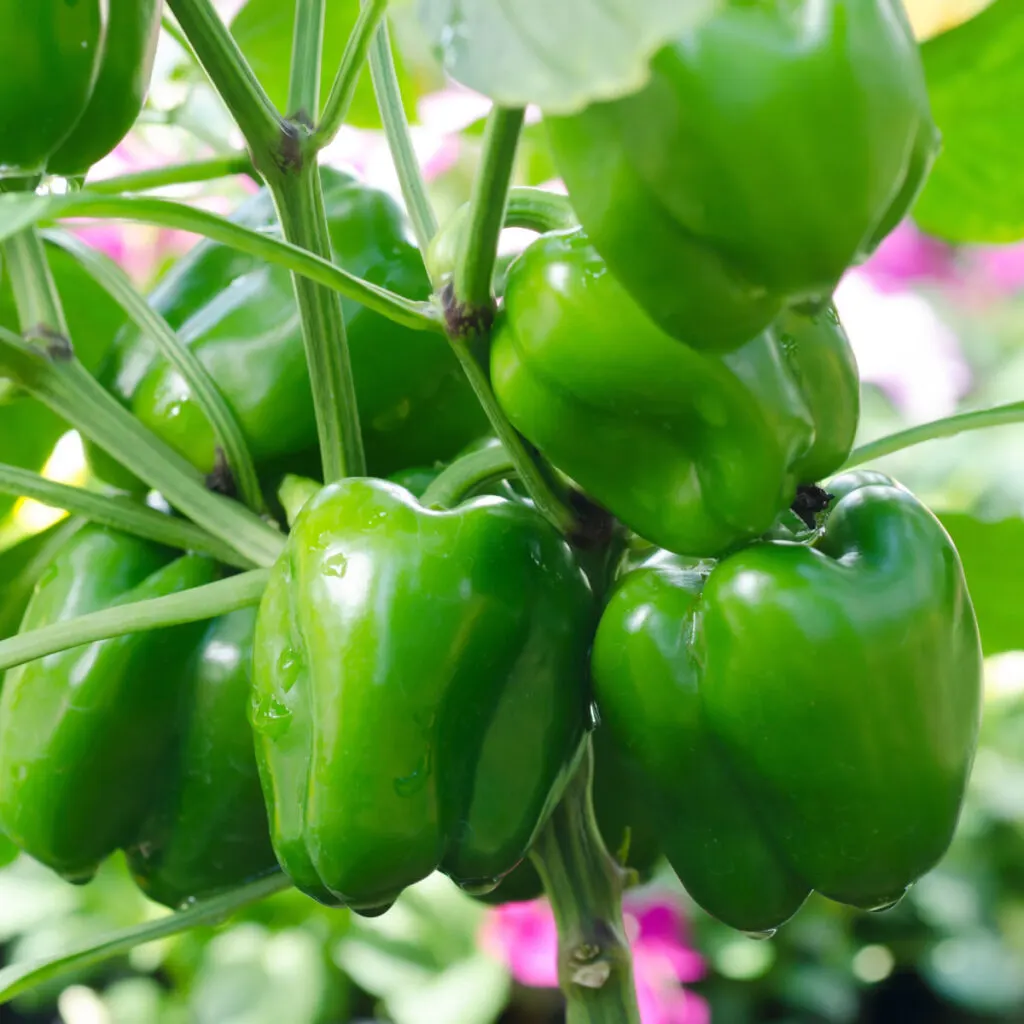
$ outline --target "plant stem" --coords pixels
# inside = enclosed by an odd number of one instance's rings
[[[927,441],[955,436],[963,432],[1024,422],[1024,402],[1015,402],[987,409],[968,412],[918,425],[868,443],[854,450],[844,464],[843,469],[849,469]]]
[[[567,1024],[639,1024],[639,1013],[632,974],[631,956],[623,925],[621,903],[625,874],[606,849],[595,821],[591,796],[593,753],[589,738],[582,764],[534,845],[531,856],[541,877],[555,917],[559,936],[558,970],[560,985],[567,1001]]]
[[[287,109],[289,119],[312,126],[318,118],[320,81],[325,10],[325,0],[295,0],[295,17]]]
[[[218,925],[244,906],[260,901],[291,887],[290,880],[278,871],[270,875],[201,902],[180,911],[115,932],[99,942],[47,959],[16,963],[0,969],[0,1005],[37,986],[71,975],[76,975],[105,960],[125,954],[145,943],[164,938],[201,926]]]
[[[58,293],[50,271],[42,241],[34,227],[17,233],[3,244],[6,263],[22,333],[28,341],[41,341],[46,344],[56,341],[70,347],[69,332]]]
[[[491,284],[496,259],[498,238],[504,219],[515,153],[524,113],[522,109],[493,108],[485,134],[483,162],[474,184],[469,205],[468,225],[459,237],[454,277],[444,294],[446,324],[450,343],[497,436],[501,440],[521,480],[539,510],[566,536],[575,537],[580,525],[570,505],[568,490],[536,451],[519,436],[500,407],[491,388],[488,371],[490,335],[495,310]]]
[[[25,632],[0,642],[0,671],[73,647],[131,633],[208,619],[258,603],[269,579],[269,569],[259,569],[174,594],[115,606]]]
[[[413,147],[394,63],[387,23],[382,20],[370,49],[369,55],[371,75],[381,118],[405,203],[419,248],[425,259],[430,242],[437,230],[437,223]]]
[[[0,197],[0,239],[5,221],[4,199],[15,199],[24,208],[14,215],[20,225],[79,216],[119,219],[174,228],[198,234],[283,267],[334,290],[371,310],[412,329],[444,333],[443,321],[431,303],[409,300],[346,272],[325,259],[290,243],[244,227],[218,215],[173,200],[144,196],[107,196],[85,189],[72,195],[47,197],[23,196]]]
[[[89,192],[106,195],[152,190],[175,185],[204,182],[230,176],[243,174],[260,183],[260,179],[248,155],[237,154],[164,166],[87,182],[85,187]]]
[[[503,446],[495,445],[459,458],[438,475],[422,495],[421,502],[425,507],[450,508],[488,484],[507,478],[515,472],[514,463]]]
[[[348,475],[364,475],[365,459],[341,301],[338,292],[314,283],[307,277],[293,274],[293,284],[301,317],[306,356],[312,388],[325,485]],[[284,233],[289,241],[330,261],[331,253],[319,168],[314,160],[303,166],[297,175],[271,179],[270,184]]]
[[[474,181],[470,201],[469,223],[455,268],[453,281],[456,311],[460,321],[471,326],[492,315],[493,299],[491,287],[499,237],[504,221],[508,194],[517,147],[525,112],[523,108],[504,108],[495,106],[489,116],[483,139],[483,160]]]
[[[348,40],[325,107],[312,138],[313,147],[318,150],[330,144],[345,120],[374,35],[386,9],[387,0],[370,0],[362,6],[352,32]]]
[[[284,544],[284,537],[243,506],[207,490],[198,471],[133,417],[59,343],[45,350],[30,346],[8,331],[0,327],[0,374],[13,379],[153,488],[161,492],[168,501],[203,528],[258,566],[272,565]]]
[[[260,173],[266,173],[268,163],[277,164],[289,132],[287,127],[256,77],[227,27],[223,22],[210,0],[167,0],[168,5],[200,63],[234,118],[253,155],[253,161]]]
[[[253,568],[253,563],[236,552],[228,545],[188,521],[167,515],[125,497],[103,495],[77,487],[59,483],[27,470],[0,463],[0,492],[30,498],[48,506],[65,510],[95,522],[172,547],[208,555],[226,564],[239,568]]]
[[[180,375],[192,393],[213,431],[217,443],[243,501],[258,513],[266,511],[254,462],[237,419],[205,367],[193,350],[184,344],[162,316],[139,294],[125,272],[111,259],[75,237],[62,232],[50,232],[46,236],[48,240],[69,252],[121,307],[142,332],[155,342],[161,354]]]

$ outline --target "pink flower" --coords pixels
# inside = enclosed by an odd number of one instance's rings
[[[624,902],[624,923],[633,954],[634,973],[641,1020],[645,1024],[710,1024],[710,1009],[703,998],[683,988],[684,984],[700,980],[706,971],[703,957],[690,946],[687,923],[678,903],[667,894],[639,895],[628,893]],[[481,946],[507,964],[514,978],[522,984],[535,987],[557,987],[557,934],[553,915],[545,899],[530,902],[507,904],[488,913],[481,935]]]
[[[919,231],[910,219],[906,219],[884,239],[875,252],[860,268],[878,290],[885,292],[904,291],[911,283],[926,282],[951,283],[958,280],[959,276],[954,250],[950,246]]]

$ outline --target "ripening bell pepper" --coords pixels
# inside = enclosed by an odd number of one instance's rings
[[[666,335],[633,301],[580,230],[541,236],[511,266],[491,357],[491,379],[497,399],[515,427],[592,498],[647,541],[681,554],[713,555],[768,530],[793,499],[796,488],[838,468],[852,447],[858,413],[858,380],[853,355],[833,310],[808,317],[790,311],[777,324],[732,353],[703,353]]]
[[[204,241],[174,267],[149,300],[202,361],[239,421],[258,468],[285,466],[289,472],[311,470],[313,466],[295,465],[294,456],[316,451],[317,433],[299,317],[288,271],[221,245]],[[365,449],[371,473],[384,475],[406,466],[447,459],[486,430],[486,420],[445,339],[436,333],[408,329],[347,299],[343,305]],[[427,299],[430,288],[420,255],[411,240],[403,214],[390,197],[337,171],[323,170],[325,201],[336,263],[349,272],[410,298]],[[145,424],[206,474],[216,465],[214,433],[183,379],[137,330],[126,330],[116,341],[98,378]],[[270,195],[265,191],[243,206],[236,219],[247,227],[267,227],[275,219]],[[104,477],[125,487],[131,482],[92,447],[89,460]]]
[[[792,915],[811,890],[856,907],[876,909],[892,903],[943,855],[952,837],[975,749],[980,710],[982,661],[977,625],[957,552],[937,519],[907,491],[878,473],[843,475],[828,486],[838,498],[814,544],[760,541],[716,563],[694,563],[663,554],[624,577],[602,615],[592,657],[593,680],[604,729],[639,764],[649,783],[666,855],[693,898],[720,920],[745,931],[770,931]]]
[[[351,478],[326,487],[303,506],[260,605],[254,653],[254,694],[250,714],[277,858],[296,886],[319,900],[373,913],[389,906],[403,889],[439,868],[469,892],[489,891],[522,860],[578,760],[588,717],[587,657],[595,613],[592,591],[566,543],[533,508],[494,497],[480,497],[448,512],[423,508],[406,490],[387,481]]]
[[[739,346],[769,324],[786,304],[825,301],[848,266],[869,252],[902,218],[922,185],[938,149],[920,57],[899,0],[727,0],[720,9],[654,55],[647,84],[637,92],[564,117],[544,118],[556,161],[579,219],[613,272],[665,331],[696,348],[726,350]]]
[[[135,881],[149,897],[172,908],[245,883],[277,869],[261,789],[247,712],[250,699],[252,650],[256,608],[245,608],[212,621],[183,673],[185,696],[182,733],[161,777],[162,787],[128,851],[128,863]]]
[[[90,166],[111,151],[131,128],[141,109],[150,80],[161,20],[162,0],[0,0],[0,176],[27,176],[47,171],[64,175],[84,174]]]
[[[17,846],[73,882],[89,881],[103,858],[132,840],[151,805],[156,787],[166,770],[182,699],[182,668],[204,627],[198,623],[111,638],[47,656],[7,671],[0,694],[0,827]],[[190,554],[172,560],[174,552],[119,532],[90,525],[79,530],[58,553],[40,579],[24,616],[23,632],[129,601],[158,597],[210,582],[218,570],[210,560]]]

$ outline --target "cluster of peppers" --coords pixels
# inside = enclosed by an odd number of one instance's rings
[[[917,52],[898,0],[735,1],[654,56],[650,81],[639,93],[546,121],[580,226],[541,235],[509,267],[490,351],[490,382],[504,414],[566,484],[613,524],[601,541],[562,536],[522,492],[505,484],[447,507],[422,488],[488,429],[444,339],[407,330],[353,304],[344,308],[370,476],[296,489],[282,499],[292,528],[259,607],[200,624],[101,641],[8,671],[0,697],[0,828],[21,848],[72,880],[87,880],[110,852],[123,848],[143,890],[173,906],[278,869],[313,898],[373,915],[435,869],[486,900],[530,898],[540,887],[525,858],[593,736],[595,811],[608,847],[642,873],[664,854],[697,903],[735,928],[764,933],[789,918],[812,890],[863,909],[889,906],[943,855],[954,829],[975,746],[982,674],[978,630],[956,550],[936,518],[904,488],[877,473],[841,474],[826,493],[805,489],[839,470],[851,451],[859,413],[857,365],[829,299],[838,277],[901,219],[921,185],[937,146]],[[218,245],[203,242],[160,284],[151,301],[200,358],[236,415],[266,480],[316,464],[316,434],[298,321],[287,274]],[[96,526],[69,536],[36,583],[22,629],[207,582],[228,569]],[[346,269],[409,297],[425,298],[431,285],[394,204],[344,175],[323,173],[335,260]],[[221,485],[214,435],[193,395],[144,336],[122,332],[99,376],[138,418]],[[129,492],[139,485],[100,452],[91,452],[94,472]],[[272,223],[270,199],[261,193],[237,215],[253,227]],[[802,527],[788,511],[800,492],[822,498]]]

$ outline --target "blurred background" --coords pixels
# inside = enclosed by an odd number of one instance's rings
[[[645,1024],[748,1024],[1024,1021],[1024,652],[1024,606],[1019,591],[994,586],[992,543],[975,543],[979,531],[997,525],[1004,542],[994,559],[1024,558],[1024,426],[996,428],[924,444],[876,464],[910,486],[941,515],[961,548],[986,632],[986,713],[981,744],[962,824],[950,854],[895,908],[880,914],[856,913],[815,897],[771,940],[749,938],[718,925],[693,906],[667,869],[627,895],[626,912]],[[57,987],[40,989],[0,1009],[1,1024],[327,1024],[389,1020],[395,1024],[545,1024],[563,1019],[554,968],[555,931],[545,902],[485,908],[437,876],[408,891],[385,917],[369,921],[317,905],[295,892],[281,894],[237,916],[229,924],[149,944]],[[869,262],[846,276],[836,301],[857,354],[864,383],[860,443],[938,417],[1024,398],[1024,246],[950,248],[904,223]],[[167,912],[143,899],[118,858],[90,886],[74,889],[0,841],[0,964],[42,956]],[[487,100],[444,82],[404,3],[395,3],[392,23],[414,141],[441,221],[468,197]],[[226,113],[184,51],[165,33],[144,123],[93,173],[96,178],[238,150],[241,142]],[[273,99],[284,102],[293,4],[279,0],[219,4]],[[116,259],[145,291],[196,238],[146,226],[104,224],[78,227],[81,236]],[[349,126],[325,155],[327,163],[355,170],[376,186],[399,192],[367,79],[362,81]],[[70,261],[57,259],[55,269],[83,361],[94,362],[119,326],[120,313]],[[983,6],[984,0],[910,0],[908,8],[922,36],[939,31]],[[559,187],[535,118],[524,131],[517,183]],[[208,185],[170,188],[167,193],[227,213],[256,186],[236,177]],[[0,518],[0,544],[50,525],[59,513],[22,500]],[[46,472],[55,478],[85,484],[80,443],[72,433],[57,442]],[[335,5],[327,26],[326,75],[333,73],[347,34],[346,5]],[[0,323],[14,322],[10,295],[0,286]],[[513,252],[528,235],[507,231],[502,246]]]

